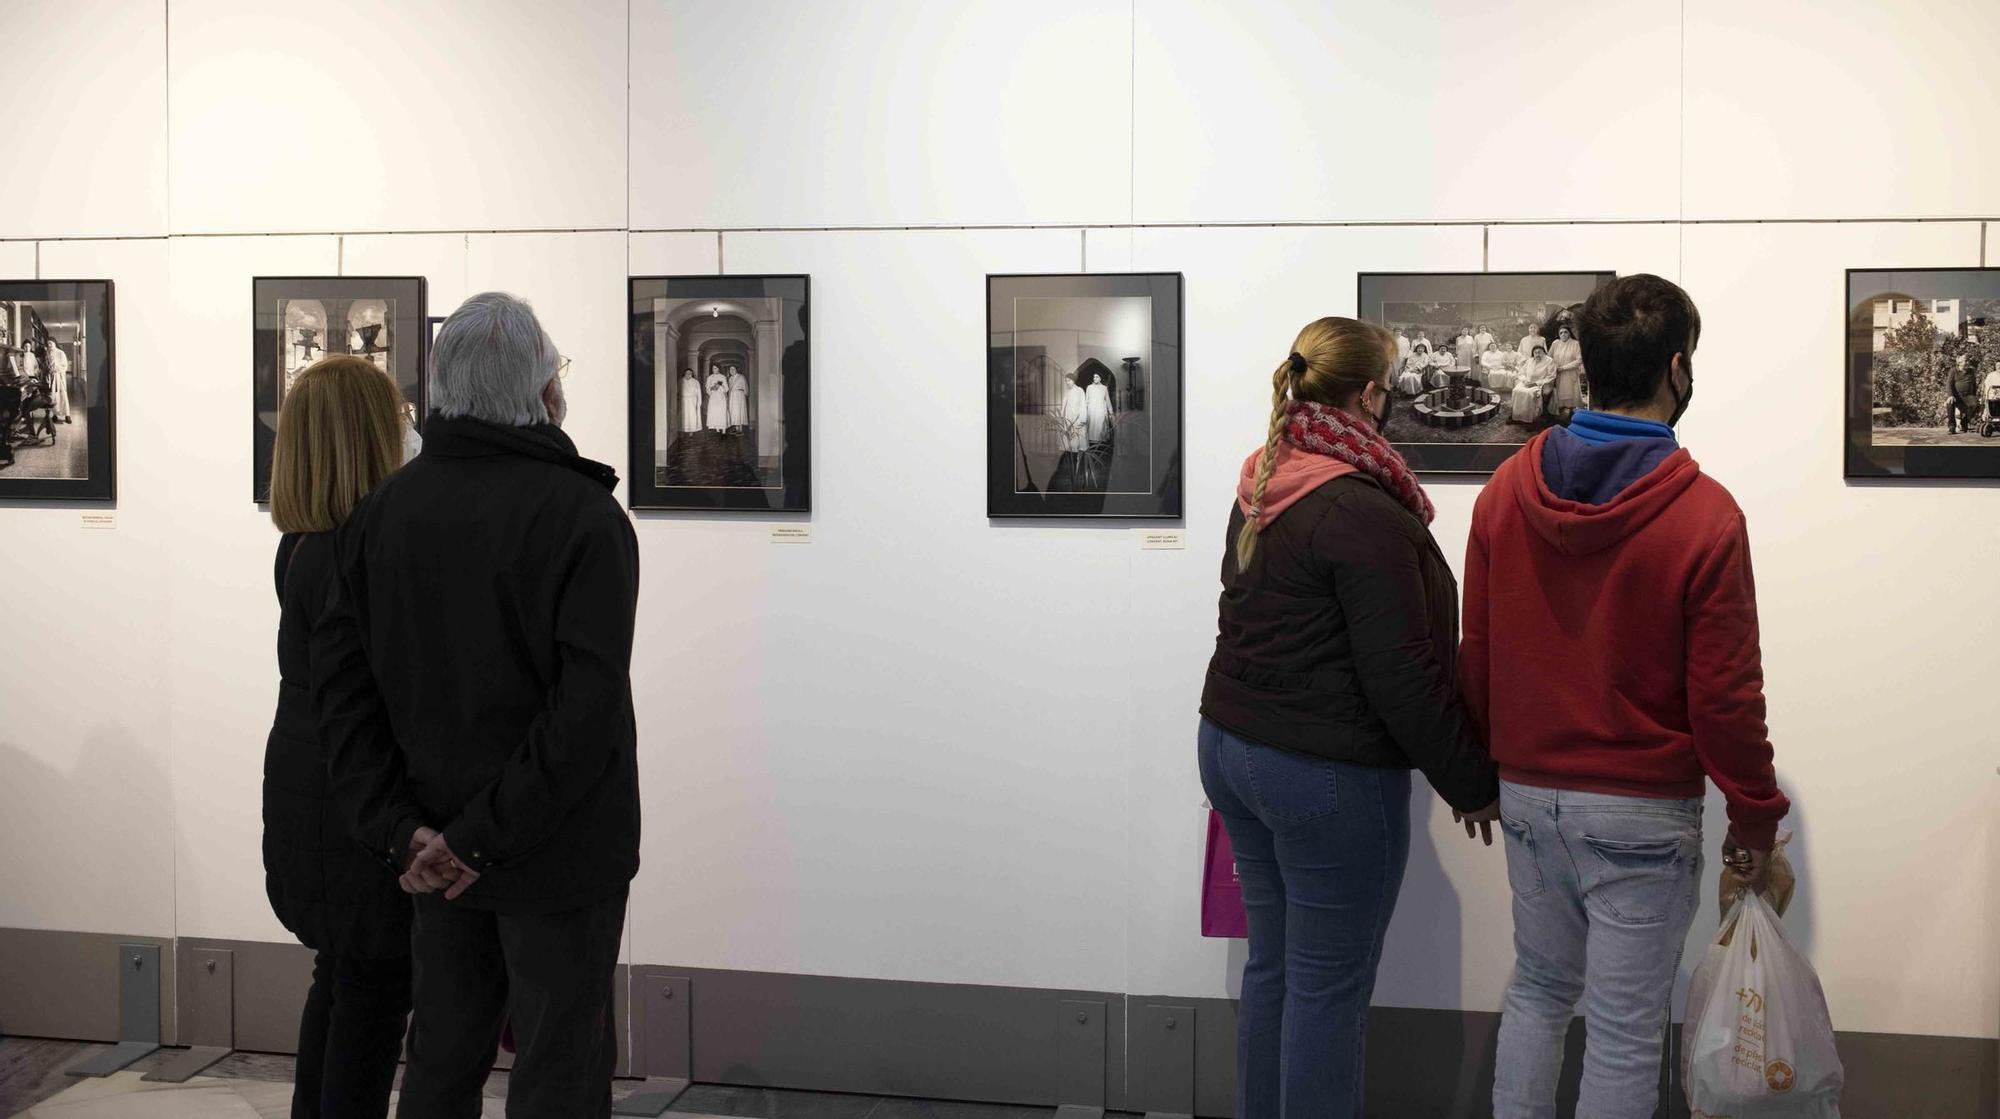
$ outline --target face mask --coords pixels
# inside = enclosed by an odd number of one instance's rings
[[[1669,389],[1674,394],[1675,407],[1667,422],[1669,427],[1676,426],[1687,410],[1692,400],[1693,386],[1691,356],[1682,354],[1682,371],[1687,382],[1687,388],[1684,394],[1675,387],[1670,372]]]
[[[1377,385],[1383,399],[1383,403],[1380,413],[1373,415],[1378,433],[1385,432],[1394,404],[1394,396],[1392,392],[1382,389]]]

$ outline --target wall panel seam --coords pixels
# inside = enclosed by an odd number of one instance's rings
[[[1507,220],[1442,219],[1438,220],[1268,221],[1212,222],[935,224],[921,225],[861,225],[634,228],[607,227],[484,229],[340,229],[114,235],[0,236],[0,243],[138,242],[207,239],[293,237],[387,237],[448,235],[481,236],[572,234],[716,234],[764,234],[854,232],[957,232],[1208,229],[1247,230],[1368,228],[1374,229],[1489,228],[1538,228],[1568,226],[1597,226],[1824,225],[1981,224],[1982,252],[1986,224],[2000,220],[2000,216],[1967,215],[1948,217],[1734,218],[1529,219]]]

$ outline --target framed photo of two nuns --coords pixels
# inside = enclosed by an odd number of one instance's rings
[[[1048,517],[1073,518],[1170,519],[1183,516],[1183,285],[1180,273],[992,275],[987,278],[987,505],[990,518]]]

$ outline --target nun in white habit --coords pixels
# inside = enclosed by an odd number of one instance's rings
[[[1545,345],[1537,344],[1533,349],[1531,356],[1521,367],[1510,394],[1510,413],[1513,422],[1527,424],[1535,423],[1543,411],[1544,392],[1556,377],[1555,363],[1549,356]]]
[[[1425,391],[1424,376],[1430,366],[1431,350],[1427,341],[1419,338],[1410,354],[1404,359],[1397,383],[1398,391],[1407,396],[1416,396]]]
[[[50,394],[57,422],[67,424],[72,422],[68,383],[70,364],[67,354],[59,347],[52,344],[47,347]]]
[[[705,380],[706,400],[706,428],[712,431],[726,431],[729,425],[728,388],[727,379],[719,368],[713,368]]]
[[[683,434],[697,432],[703,429],[703,395],[702,388],[693,368],[684,369],[680,382],[680,429]]]
[[[1113,410],[1103,368],[1100,364],[1097,369],[1090,371],[1091,383],[1085,388],[1087,424],[1087,438],[1090,443],[1104,443],[1109,441],[1111,434]],[[1086,368],[1093,363],[1087,362]]]
[[[728,412],[729,426],[733,429],[740,429],[749,427],[748,394],[748,381],[738,367],[731,366],[728,377]]]

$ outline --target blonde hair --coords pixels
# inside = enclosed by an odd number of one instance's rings
[[[1258,463],[1249,514],[1235,544],[1238,571],[1247,570],[1255,557],[1262,502],[1273,470],[1277,448],[1286,428],[1293,399],[1343,407],[1371,383],[1384,384],[1397,349],[1394,335],[1382,326],[1346,317],[1325,317],[1306,324],[1294,341],[1292,354],[1279,364],[1273,376],[1272,413],[1264,447]]]
[[[378,367],[356,355],[337,355],[324,358],[301,372],[285,395],[279,416],[271,470],[270,505],[273,522],[283,532],[325,532],[338,527],[363,497],[402,464],[401,394],[395,383]]]

